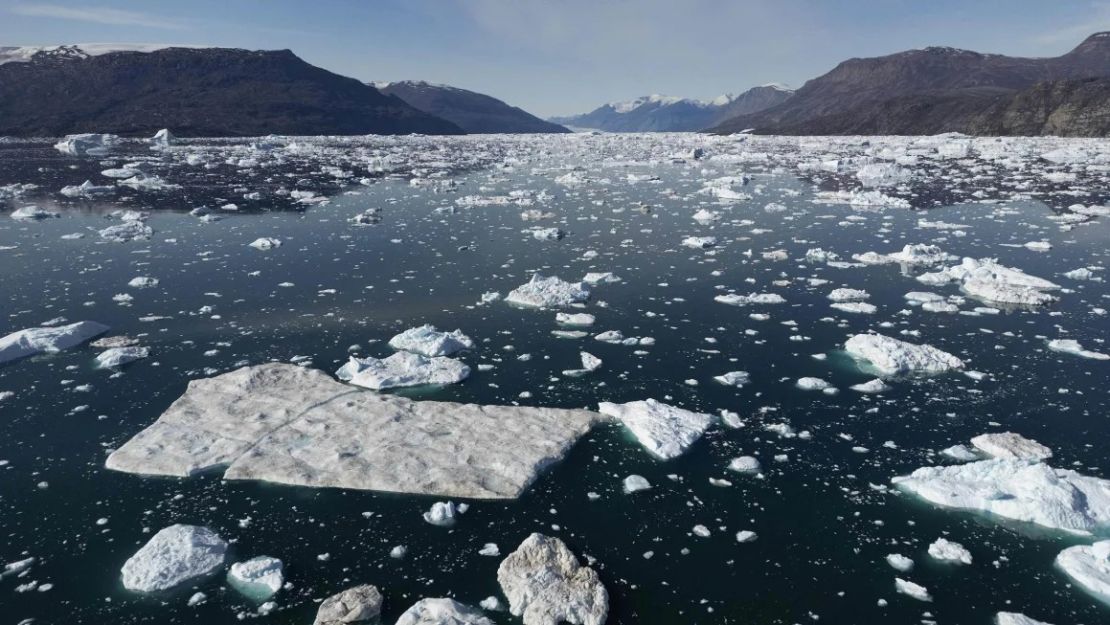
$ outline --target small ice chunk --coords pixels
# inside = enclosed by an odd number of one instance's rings
[[[228,574],[228,583],[246,597],[257,602],[266,601],[280,590],[284,582],[282,561],[276,558],[265,556],[259,556],[249,560],[232,564]]]
[[[1078,545],[1067,548],[1057,555],[1055,563],[1062,570],[1079,586],[1103,601],[1110,602],[1110,540],[1103,540],[1090,545]]]
[[[918,373],[940,373],[953,369],[960,369],[965,365],[958,357],[928,345],[918,345],[877,334],[857,334],[845,342],[845,349],[851,356],[868,362],[883,374]]]
[[[950,562],[968,565],[972,564],[972,555],[964,546],[959,543],[941,537],[928,546],[928,552],[931,557],[939,561]]]
[[[995,458],[1027,460],[1045,460],[1053,456],[1051,449],[1035,441],[1012,432],[982,434],[971,439],[972,445],[983,452]]]
[[[926,588],[913,582],[899,578],[895,578],[895,586],[898,593],[903,594],[923,602],[931,602],[932,598]]]
[[[375,390],[422,385],[445,385],[460,382],[469,376],[470,368],[458,360],[446,357],[435,357],[431,358],[407,352],[399,352],[383,359],[370,358],[360,359],[352,356],[336,373],[336,377],[355,385]]]
[[[867,382],[853,385],[850,388],[855,391],[867,394],[876,394],[885,392],[890,390],[890,386],[886,384],[883,380],[876,378]]]
[[[1102,353],[1084,349],[1078,341],[1071,339],[1053,339],[1048,342],[1048,346],[1051,350],[1096,360],[1110,360],[1110,354]]]
[[[759,460],[753,456],[739,456],[731,460],[728,466],[729,470],[741,473],[755,474],[760,472],[762,468]]]
[[[627,494],[631,494],[639,491],[652,489],[652,487],[649,481],[642,476],[633,474],[625,478],[622,483],[623,491]]]
[[[590,292],[583,282],[572,283],[564,281],[555,276],[545,277],[536,272],[530,282],[515,289],[506,296],[505,301],[519,306],[543,308],[563,308],[577,302],[582,302],[589,298]]]
[[[454,502],[449,501],[447,502],[435,502],[429,510],[423,514],[424,520],[430,524],[443,527],[451,527],[456,523],[458,514],[466,511],[455,504]]]
[[[389,344],[393,349],[410,352],[428,357],[449,356],[461,350],[474,349],[474,342],[459,330],[451,332],[441,332],[431,325],[424,325],[419,327],[407,330],[390,339]]]
[[[280,247],[282,243],[279,239],[271,237],[260,237],[249,244],[249,246],[259,250],[267,250]]]
[[[123,365],[149,356],[149,351],[148,347],[134,346],[116,347],[108,349],[98,355],[96,359],[96,364],[97,368],[103,369],[119,367]]]
[[[901,554],[894,553],[886,555],[886,560],[889,565],[896,570],[902,572],[908,572],[912,570],[914,566],[914,561],[910,558]]]

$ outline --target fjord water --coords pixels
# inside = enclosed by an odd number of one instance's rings
[[[1106,623],[1110,609],[1073,586],[1051,563],[1062,547],[1091,541],[929,505],[890,489],[890,478],[940,461],[934,452],[988,431],[1015,431],[1053,448],[1053,465],[1108,478],[1106,364],[1047,350],[1044,339],[1067,335],[1096,350],[1107,336],[1105,281],[1069,282],[1060,273],[1107,261],[1107,223],[1063,231],[1047,218],[1054,212],[1036,199],[941,206],[925,213],[904,209],[862,211],[812,203],[814,184],[787,172],[756,174],[759,200],[735,205],[712,227],[692,222],[690,197],[701,185],[694,166],[659,162],[614,168],[604,189],[560,187],[549,175],[526,168],[460,172],[457,195],[389,179],[344,188],[327,204],[294,211],[230,213],[214,224],[148,202],[151,240],[108,244],[96,236],[116,202],[89,201],[38,223],[0,219],[4,332],[57,319],[99,321],[151,348],[152,356],[124,368],[121,377],[92,367],[96,349],[86,347],[0,366],[0,390],[16,394],[0,403],[0,518],[4,518],[4,563],[32,556],[38,560],[27,579],[0,579],[0,610],[11,623],[30,617],[41,623],[235,623],[256,609],[217,576],[156,596],[125,592],[118,569],[153,532],[175,522],[206,525],[232,541],[236,560],[264,554],[281,558],[291,587],[274,597],[280,608],[259,622],[309,623],[320,599],[355,584],[376,583],[385,595],[384,623],[422,597],[451,596],[470,605],[498,592],[495,558],[477,555],[483,544],[495,541],[505,555],[532,531],[558,536],[597,568],[611,596],[609,623],[988,623],[1002,609],[1057,623]],[[474,502],[453,529],[433,527],[420,518],[436,498],[223,481],[214,473],[188,479],[150,478],[105,471],[105,455],[158,417],[193,379],[251,364],[307,357],[314,367],[333,373],[351,353],[385,357],[390,336],[423,323],[466,332],[479,347],[460,356],[474,371],[461,385],[402,392],[420,399],[585,408],[652,397],[693,411],[738,411],[746,428],[715,427],[682,458],[656,461],[616,424],[597,427],[517,501]],[[932,241],[956,256],[991,257],[1069,288],[1050,308],[975,316],[924,312],[902,299],[908,290],[954,293],[954,287],[923,287],[899,264],[840,269],[803,261],[809,247],[850,254]],[[554,311],[524,310],[499,302],[476,306],[484,291],[508,292],[537,272],[576,280],[588,271],[611,271],[624,280],[595,287],[588,310],[599,318],[592,330],[655,338],[648,348],[554,338]],[[898,381],[882,396],[860,395],[847,387],[871,379],[837,350],[849,335],[879,329],[952,352],[988,377],[978,382],[959,374]],[[546,190],[554,197],[542,206],[568,234],[562,241],[534,241],[516,206],[484,206],[435,213],[480,188],[483,195]],[[905,553],[918,563],[911,577],[935,598],[927,604],[896,593],[888,553]],[[841,286],[868,290],[878,313],[857,316],[828,308],[827,292]],[[966,545],[976,560],[961,568],[930,560],[925,548],[941,535]],[[737,308],[713,302],[722,285],[738,292],[779,292],[787,304]],[[729,458],[756,454],[764,465],[764,479],[728,473]],[[578,378],[562,377],[585,349],[605,361],[600,371]],[[798,390],[794,381],[819,376],[841,389],[836,396]],[[967,237],[917,228],[921,218],[968,225]],[[810,440],[780,438],[762,425],[785,422],[812,433]],[[709,253],[680,246],[683,236],[718,236],[722,243]],[[739,390],[711,380],[732,370],[750,371],[752,382]],[[644,475],[654,488],[625,496],[620,481],[629,474]],[[382,223],[358,228],[347,219],[373,206],[382,209]],[[215,178],[212,196],[235,197],[236,179]],[[283,245],[263,252],[247,246],[258,237],[278,237]],[[1049,254],[1019,247],[1033,237],[1053,243]],[[157,277],[157,288],[128,289],[135,276]],[[210,597],[202,606],[186,607],[186,598],[199,589]],[[628,173],[658,175],[660,182],[624,182]],[[15,587],[32,579],[51,588],[17,593]],[[763,259],[761,251],[785,249],[789,260]],[[737,544],[739,530],[757,531],[756,542]],[[395,544],[409,547],[405,559],[389,557]],[[496,623],[519,622],[505,612],[490,614]],[[762,210],[770,201],[785,205],[785,213]],[[711,529],[709,538],[692,534],[698,523]],[[124,291],[134,296],[128,305],[112,301]]]

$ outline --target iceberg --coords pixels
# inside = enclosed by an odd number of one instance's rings
[[[130,346],[126,347],[116,347],[110,348],[99,354],[96,359],[96,364],[97,368],[105,369],[119,367],[123,365],[149,356],[149,349],[145,347],[135,346]]]
[[[651,399],[620,404],[605,402],[599,404],[599,413],[618,419],[637,439],[648,451],[659,458],[666,460],[680,456],[696,441],[703,435],[714,419],[711,415],[689,411],[671,406]]]
[[[441,332],[431,325],[425,325],[407,330],[393,337],[389,342],[390,347],[396,350],[410,352],[428,357],[449,356],[459,351],[475,348],[473,341],[459,330],[451,332]]]
[[[892,481],[898,488],[942,507],[984,512],[1006,519],[1031,523],[1044,527],[1080,535],[1088,535],[1110,528],[1110,481],[1083,475],[1071,470],[1053,468],[1041,462],[1000,458],[948,466],[919,468],[907,476],[895,477]]]
[[[0,339],[0,364],[28,357],[42,353],[55,353],[74,347],[108,331],[110,327],[91,321],[83,321],[63,326],[30,328],[9,334]]]
[[[982,434],[972,438],[971,442],[974,447],[994,458],[998,458],[1039,461],[1051,458],[1053,454],[1049,448],[1035,441],[1012,432]]]
[[[346,625],[358,623],[368,623],[375,620],[380,616],[382,601],[382,596],[377,587],[369,584],[364,584],[347,589],[329,597],[321,603],[314,620],[313,625]]]
[[[1078,341],[1071,339],[1053,339],[1048,342],[1048,348],[1051,350],[1096,360],[1110,360],[1110,355],[1104,353],[1092,351],[1084,349]]]
[[[587,566],[582,566],[572,552],[560,539],[533,532],[512,554],[502,561],[497,572],[498,582],[509,603],[510,613],[521,618],[525,625],[549,625],[565,622],[580,625],[603,625],[607,617],[609,604],[608,593],[595,570]]]
[[[505,301],[520,306],[540,308],[562,308],[578,302],[583,302],[589,298],[590,292],[583,282],[572,283],[564,281],[555,276],[545,277],[536,272],[528,283],[513,290],[505,297]]]
[[[265,556],[259,556],[246,561],[232,564],[227,577],[229,584],[246,597],[252,600],[261,602],[267,600],[280,590],[284,582],[282,561],[276,558]]]
[[[166,590],[198,577],[208,575],[223,566],[229,544],[208,528],[190,525],[176,524],[159,531],[122,566],[122,579],[125,589],[141,592],[150,592]]]
[[[1076,584],[1104,602],[1110,602],[1110,540],[1103,540],[1090,545],[1078,545],[1064,549],[1055,559],[1055,564],[1069,576]]]
[[[446,357],[427,357],[407,352],[398,352],[384,359],[370,358],[361,359],[353,357],[335,373],[337,377],[352,384],[375,390],[426,385],[446,385],[460,382],[469,376],[470,368],[458,360]]]
[[[540,473],[563,458],[575,442],[603,417],[597,413],[583,410],[484,405],[414,400],[364,391],[335,381],[321,371],[282,362],[246,367],[214,377],[192,380],[185,392],[153,423],[108,456],[106,468],[129,473],[186,477],[208,470],[222,470],[228,480],[253,480],[312,487],[331,487],[479,499],[513,499],[527,489]]]
[[[912,373],[934,374],[962,368],[964,364],[961,360],[953,355],[931,346],[913,344],[878,334],[858,334],[848,339],[844,346],[846,352],[855,358],[867,362],[880,372],[889,375]]]
[[[479,610],[448,598],[427,598],[419,601],[403,613],[397,620],[395,625],[494,625],[494,623]]]
[[[85,133],[81,134],[69,135],[54,145],[55,149],[64,154],[75,156],[93,155],[100,156],[108,153],[109,149],[118,144],[120,140],[118,136],[109,134]]]

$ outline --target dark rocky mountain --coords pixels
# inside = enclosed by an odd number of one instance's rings
[[[552,118],[551,121],[574,127],[596,129],[612,132],[666,132],[699,131],[737,115],[753,113],[784,102],[792,96],[793,91],[779,85],[766,85],[750,89],[736,96],[726,95],[710,101],[705,101],[657,95],[645,96],[629,101],[606,104],[586,114],[566,117]]]
[[[331,134],[459,134],[463,131],[454,123],[428,114],[364,84],[308,64],[289,51],[254,51],[220,48],[168,48],[145,51],[97,51],[92,55],[73,45],[28,54],[14,53],[11,48],[0,51],[0,136],[55,136],[83,132],[104,132],[125,135],[149,135],[164,127],[179,136],[250,136],[270,134],[310,135]]]
[[[930,48],[908,51],[882,57],[847,60],[826,74],[807,82],[790,100],[758,112],[736,116],[716,126],[712,131],[725,133],[751,129],[760,134],[928,134],[953,131],[977,134],[1024,134],[1043,111],[1020,109],[1038,102],[1057,104],[1072,112],[1063,117],[1075,125],[1085,118],[1072,108],[1086,101],[1098,88],[1083,80],[1110,76],[1110,33],[1097,33],[1065,55],[1052,58],[1019,58],[947,48]],[[1022,123],[1004,124],[990,122],[989,115],[1005,110],[1012,120],[1028,120]],[[1049,126],[1066,135],[1080,132],[1057,124]]]
[[[565,133],[570,131],[564,127],[541,119],[519,108],[487,95],[446,85],[436,85],[421,81],[370,83],[383,93],[396,96],[417,109],[452,122],[468,133]]]

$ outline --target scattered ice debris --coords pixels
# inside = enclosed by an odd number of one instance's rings
[[[537,227],[525,231],[526,233],[530,233],[535,240],[542,241],[557,241],[563,239],[565,234],[562,230],[556,227],[543,228]]]
[[[193,525],[175,524],[159,531],[122,566],[122,578],[124,587],[132,591],[147,592],[166,590],[192,579],[210,574],[223,566],[229,544],[208,528]]]
[[[435,502],[429,510],[423,514],[423,518],[427,523],[442,527],[451,527],[456,523],[458,515],[465,512],[465,504],[458,506],[453,502],[450,501],[446,502]]]
[[[847,340],[844,347],[847,353],[857,359],[865,361],[881,373],[887,375],[914,373],[934,374],[963,368],[964,364],[958,357],[928,345],[918,345],[877,334],[858,334]]]
[[[1062,570],[1079,586],[1104,602],[1110,602],[1110,540],[1102,540],[1089,545],[1078,545],[1066,548],[1057,555],[1055,563]]]
[[[856,177],[864,187],[890,187],[897,186],[906,182],[910,179],[910,173],[892,163],[870,163],[862,166],[856,173]]]
[[[925,587],[910,581],[899,578],[895,578],[895,586],[898,593],[903,594],[923,602],[931,602],[932,598],[928,591]]]
[[[75,156],[95,155],[100,156],[107,154],[110,149],[119,143],[119,136],[108,134],[85,133],[69,135],[54,145],[55,149],[64,154]]]
[[[459,330],[451,332],[441,332],[431,325],[425,325],[407,330],[390,339],[389,344],[392,348],[401,351],[405,351],[429,357],[448,356],[460,351],[474,348],[474,342]]]
[[[721,303],[734,306],[767,305],[775,305],[787,302],[782,296],[772,293],[764,293],[762,294],[752,293],[748,295],[730,294],[720,295],[714,296],[715,301]]]
[[[972,564],[972,555],[964,546],[959,543],[950,541],[942,537],[929,544],[928,552],[931,557],[939,561],[968,565]]]
[[[652,489],[652,487],[649,481],[642,476],[633,474],[625,478],[622,483],[623,491],[627,494],[631,494],[639,491]]]
[[[110,348],[99,354],[96,359],[96,367],[102,369],[115,368],[134,361],[149,357],[149,349],[145,347],[135,346],[119,347]]]
[[[494,625],[494,623],[479,610],[448,598],[424,598],[408,608],[398,619],[394,625]]]
[[[651,399],[620,404],[605,402],[599,404],[599,413],[618,419],[637,439],[645,449],[657,457],[666,460],[680,456],[695,442],[701,437],[714,419],[711,415],[689,411],[668,405]]]
[[[1085,535],[1110,528],[1110,481],[1082,475],[1072,470],[1052,468],[1040,462],[1008,459],[992,459],[957,465],[919,468],[907,476],[893,478],[892,482],[901,490],[912,493],[938,506],[990,513],[999,517],[1036,524],[1047,528]]]
[[[591,293],[583,282],[573,283],[564,281],[555,276],[545,277],[536,272],[528,283],[513,290],[506,296],[505,301],[520,306],[542,308],[562,308],[567,307],[574,303],[586,301]]]
[[[1110,360],[1110,354],[1092,351],[1084,349],[1078,341],[1071,339],[1055,339],[1048,341],[1048,346],[1051,350],[1096,360]]]
[[[319,606],[313,625],[348,625],[362,623],[368,624],[379,619],[382,603],[382,596],[377,587],[369,584],[364,584],[349,588],[327,598]]]
[[[986,454],[995,458],[1038,461],[1047,459],[1053,456],[1051,449],[1035,441],[1012,432],[982,434],[972,438],[971,442],[974,447]]]
[[[283,244],[279,239],[270,237],[260,237],[249,244],[249,246],[259,250],[269,250],[280,246]]]
[[[109,469],[139,474],[185,476],[222,468],[226,479],[258,480],[303,486],[347,488],[480,499],[517,498],[541,472],[563,457],[578,438],[602,418],[591,411],[419,401],[362,391],[337,382],[320,371],[289,364],[275,363],[243,368],[211,378],[192,380],[184,394],[154,423],[109,455],[106,465]]]
[[[904,199],[887,195],[879,191],[873,190],[869,191],[857,190],[849,191],[821,191],[815,194],[814,202],[820,204],[847,204],[854,207],[869,208],[911,208],[910,202]]]
[[[525,625],[549,625],[565,622],[581,625],[604,625],[608,612],[608,593],[593,568],[580,565],[576,557],[560,539],[533,533],[499,565],[497,576],[502,591],[508,600],[510,613],[521,618]]]
[[[227,578],[230,585],[246,597],[254,601],[262,602],[267,600],[278,592],[284,583],[283,564],[281,560],[267,556],[259,556],[242,562],[238,562],[231,565]]]
[[[335,373],[339,379],[355,385],[375,390],[424,385],[445,385],[461,382],[469,376],[470,368],[458,360],[446,357],[427,357],[408,352],[398,352],[384,359],[370,358],[361,359],[353,357]]]
[[[29,328],[9,334],[0,339],[0,364],[28,357],[42,353],[54,353],[74,347],[108,331],[109,327],[89,320],[62,326]]]

